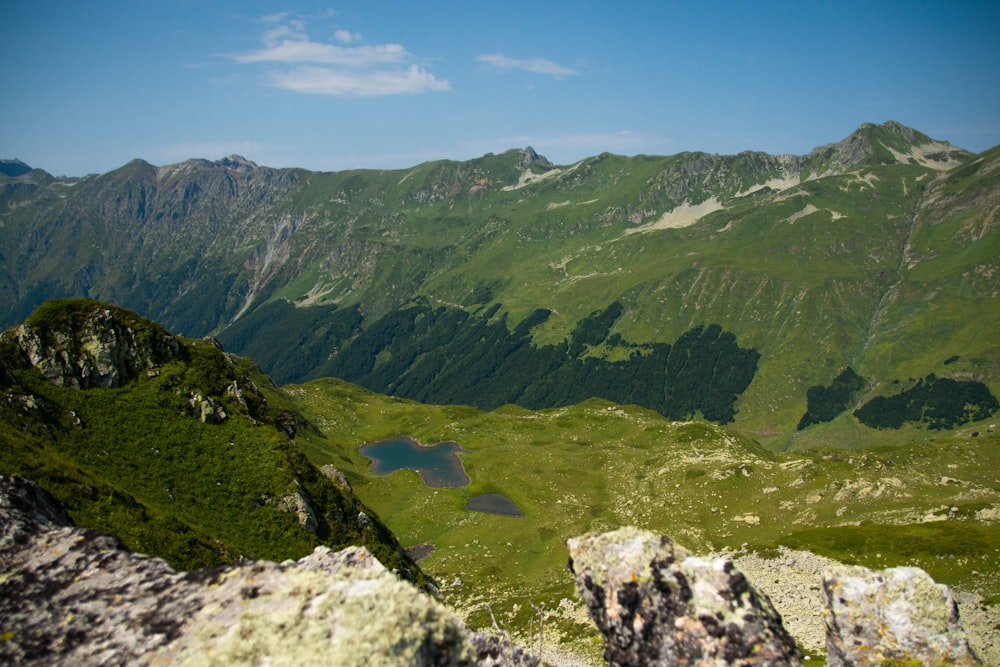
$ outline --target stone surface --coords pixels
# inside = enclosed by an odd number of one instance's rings
[[[280,499],[277,506],[279,510],[286,512],[295,512],[300,526],[307,532],[315,534],[319,525],[315,512],[301,489]]]
[[[328,464],[321,467],[321,472],[339,488],[344,491],[353,492],[353,488],[344,473],[331,464]]]
[[[532,666],[538,661],[508,642],[473,633],[445,606],[387,572],[367,550],[356,546],[335,553],[322,546],[303,559],[281,563],[254,562],[187,573],[174,572],[164,561],[127,552],[113,536],[73,527],[55,501],[29,481],[13,477],[0,478],[0,664],[55,665],[192,665],[211,664],[244,665],[437,665]]]
[[[605,640],[604,659],[611,665],[700,665],[799,665],[801,655],[768,599],[757,591],[727,558],[707,559],[693,557],[665,537],[633,528],[569,539],[570,563],[578,589]]]
[[[945,585],[936,584],[922,569],[910,567],[891,568],[880,571],[873,571],[860,567],[844,567],[823,574],[823,588],[826,604],[828,666],[834,667],[884,664],[893,661],[907,662],[918,661],[925,664],[976,665],[979,661],[968,645],[967,638],[959,622],[957,607],[949,589]]]
[[[62,328],[38,329],[23,325],[13,328],[9,334],[19,345],[28,363],[37,368],[53,384],[75,388],[102,387],[117,387],[134,378],[140,373],[164,361],[178,357],[181,350],[181,344],[175,337],[163,331],[141,333],[123,323],[117,310],[109,308],[96,308],[85,315],[62,323]]]

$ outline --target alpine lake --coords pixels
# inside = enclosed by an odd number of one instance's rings
[[[407,435],[391,439],[360,446],[359,453],[372,461],[371,470],[377,475],[382,476],[405,468],[418,473],[426,486],[434,488],[454,488],[467,486],[471,482],[458,455],[463,451],[455,441],[447,441],[426,447]],[[508,498],[502,494],[488,493],[469,499],[464,509],[468,512],[478,512],[511,517],[523,516],[521,510]]]

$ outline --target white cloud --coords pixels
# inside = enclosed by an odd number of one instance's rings
[[[334,38],[341,43],[347,44],[361,40],[362,36],[358,33],[352,33],[348,30],[340,29],[335,31]]]
[[[569,76],[578,74],[577,70],[564,66],[544,58],[517,59],[498,53],[496,54],[486,54],[477,56],[478,61],[503,70],[518,69],[537,74],[549,75],[558,78],[564,76]]]
[[[305,31],[305,23],[286,14],[273,14],[263,19],[271,26],[262,34],[263,48],[231,56],[235,62],[244,64],[259,63],[284,63],[294,68],[271,72],[270,78],[272,85],[295,92],[330,95],[367,96],[399,94],[450,90],[450,82],[436,77],[425,69],[412,63],[414,57],[402,45],[393,44],[345,46],[311,40]],[[342,44],[352,44],[361,40],[362,35],[339,28],[332,37]]]
[[[366,71],[360,72],[343,69],[308,66],[299,67],[287,72],[273,72],[271,78],[273,86],[302,93],[349,96],[374,96],[416,93],[427,91],[446,91],[450,89],[449,81],[438,79],[424,69],[412,64],[408,69]]]
[[[272,14],[263,16],[262,21],[266,23],[278,23],[285,19],[289,14],[288,12],[280,12]]]
[[[289,38],[299,40],[303,40],[308,38],[301,32],[301,29],[296,29],[293,25],[276,25],[264,33],[262,38],[265,43],[270,49],[281,43],[282,40]]]
[[[306,39],[294,39],[282,41],[264,49],[235,56],[235,60],[241,63],[264,62],[275,62],[298,63],[306,62],[355,66],[361,66],[400,62],[411,56],[403,46],[396,44],[350,47],[344,47],[314,42]]]

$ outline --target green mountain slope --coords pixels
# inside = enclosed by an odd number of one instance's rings
[[[231,350],[251,354],[281,383],[334,373],[372,388],[435,402],[462,402],[492,408],[500,395],[538,408],[580,398],[530,402],[524,389],[497,381],[487,360],[522,326],[534,350],[575,350],[559,368],[577,386],[574,364],[590,363],[603,372],[635,354],[674,344],[696,328],[717,325],[741,347],[761,355],[751,383],[734,397],[734,425],[775,449],[823,444],[851,445],[882,437],[858,425],[852,410],[929,375],[982,383],[994,394],[1000,389],[995,298],[1000,241],[995,222],[997,152],[975,156],[896,123],[863,125],[848,137],[803,156],[741,155],[597,156],[572,165],[554,166],[529,149],[460,162],[436,161],[405,170],[325,173],[267,169],[238,158],[161,167],[135,162],[108,174],[70,182],[44,178],[37,172],[0,179],[0,306],[8,323],[19,320],[46,297],[83,294],[116,302],[192,335],[217,334]],[[443,314],[424,320],[466,321],[472,328],[506,327],[507,332],[465,346],[450,375],[429,376],[428,344],[453,342],[452,330],[427,325],[410,329],[411,338],[379,339],[376,334],[415,306]],[[848,366],[866,381],[854,404],[830,421],[795,430],[807,411],[807,389],[831,383]],[[574,331],[617,302],[623,309],[602,340],[574,349]],[[376,380],[356,362],[360,355],[397,372]],[[669,383],[659,376],[637,393],[669,393]],[[463,394],[452,379],[459,370],[470,384]],[[423,351],[401,364],[399,350]]]
[[[179,338],[128,311],[89,300],[75,299],[46,303],[25,324],[0,334],[0,472],[29,477],[55,496],[79,525],[116,533],[130,549],[163,557],[176,567],[189,569],[252,557],[279,561],[308,555],[316,545],[364,544],[389,567],[395,567],[422,581],[422,575],[378,519],[348,488],[336,485],[307,460],[296,445],[296,432],[310,429],[293,403],[248,361],[222,352],[210,341]]]

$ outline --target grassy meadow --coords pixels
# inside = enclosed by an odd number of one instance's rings
[[[910,430],[908,444],[892,443],[862,450],[815,449],[796,453],[775,453],[731,430],[704,422],[671,422],[655,412],[593,400],[571,407],[530,412],[510,405],[487,413],[463,406],[431,406],[375,394],[336,379],[286,387],[324,436],[298,439],[308,456],[317,464],[333,464],[347,476],[360,498],[377,512],[404,545],[434,545],[420,566],[440,583],[445,598],[476,627],[492,627],[493,621],[528,644],[544,610],[546,642],[563,644],[569,652],[593,653],[600,644],[576,598],[567,564],[566,537],[633,524],[665,534],[698,554],[743,548],[767,554],[784,545],[875,568],[909,564],[923,567],[937,580],[1000,600],[1000,530],[995,523],[1000,504],[1000,439],[983,425],[977,438],[972,429],[933,433]],[[453,439],[465,450],[460,456],[472,481],[466,488],[425,487],[417,473],[404,470],[377,477],[369,471],[370,460],[358,454],[359,445],[406,434],[427,445]],[[511,499],[525,515],[517,518],[463,511],[468,499],[484,493],[500,493]]]

